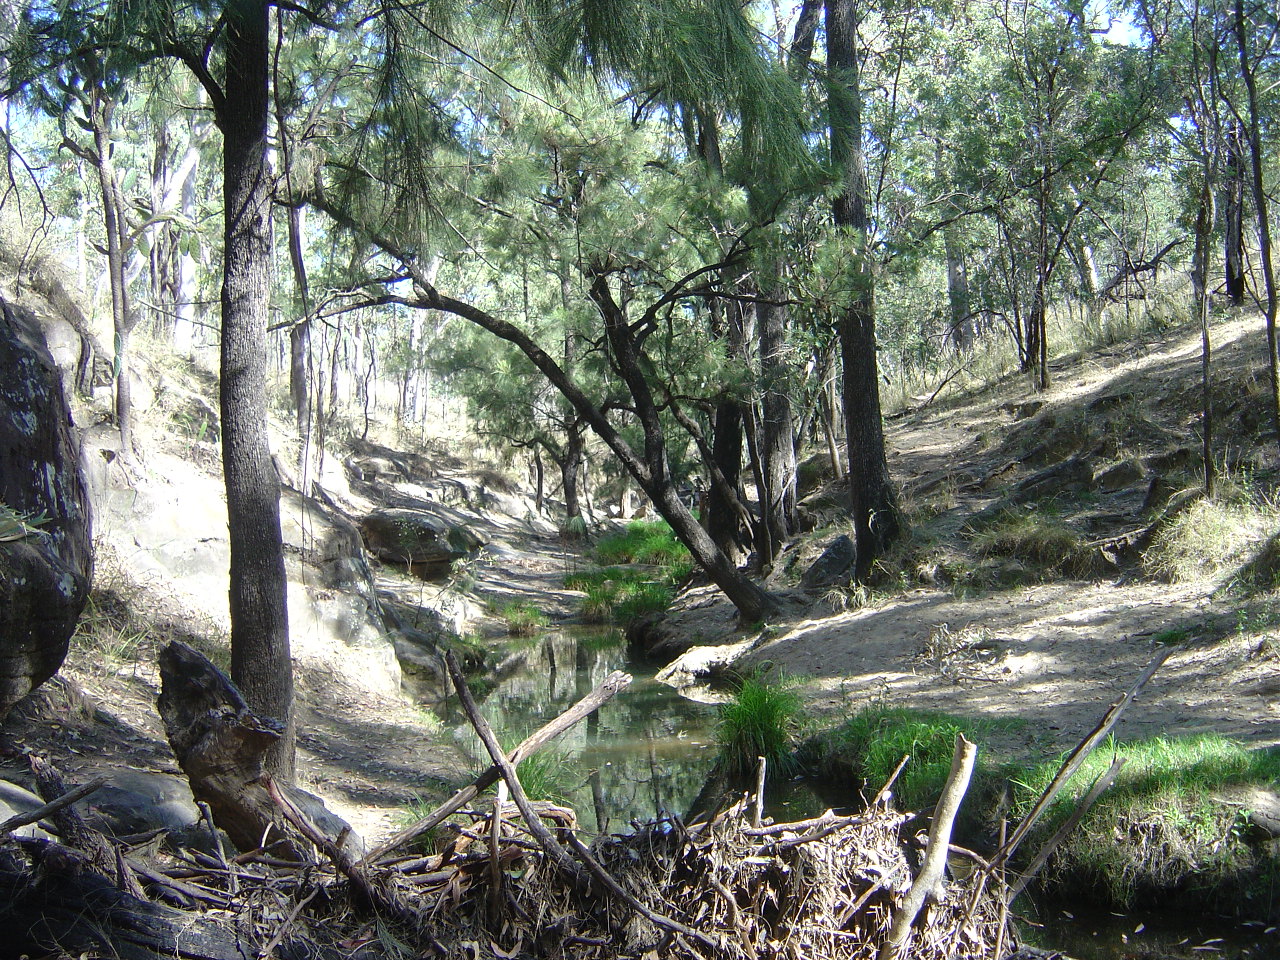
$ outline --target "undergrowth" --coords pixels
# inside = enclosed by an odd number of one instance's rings
[[[803,753],[806,764],[825,777],[842,780],[852,778],[863,781],[870,796],[886,783],[904,757],[910,758],[891,788],[901,810],[920,810],[934,805],[949,773],[957,736],[961,734],[981,745],[993,732],[1013,730],[1026,725],[1021,719],[963,718],[941,713],[877,705],[859,711],[834,728],[821,732],[806,744]],[[985,750],[980,749],[978,778],[988,764]]]
[[[732,700],[721,706],[716,733],[722,767],[729,776],[743,777],[756,771],[760,757],[766,758],[766,772],[772,776],[787,776],[796,768],[792,747],[802,704],[801,696],[792,689],[786,679],[767,681],[758,677],[748,677],[742,681]]]
[[[1071,814],[1078,802],[1116,757],[1127,761],[1114,782],[1055,853],[1046,881],[1073,889],[1100,888],[1111,904],[1121,907],[1174,890],[1211,893],[1233,889],[1241,896],[1280,877],[1280,862],[1260,842],[1248,820],[1251,787],[1271,792],[1280,780],[1280,750],[1248,750],[1243,744],[1217,735],[1162,737],[1126,743],[1109,742],[1094,752],[1058,796],[1035,829],[1033,839],[1049,837]],[[1026,768],[1005,768],[1012,791],[1012,813],[1016,818],[1026,813],[1056,773],[1060,759]]]
[[[1243,571],[1245,581],[1259,580],[1241,585],[1266,588],[1275,584],[1259,582],[1264,579],[1274,580],[1274,571],[1264,577],[1250,570],[1250,562],[1267,550],[1270,539],[1280,524],[1280,505],[1272,493],[1259,491],[1247,478],[1221,478],[1217,495],[1211,499],[1202,499],[1176,514],[1156,535],[1144,556],[1144,565],[1154,576],[1173,581],[1188,581],[1206,579],[1226,579],[1232,572]]]

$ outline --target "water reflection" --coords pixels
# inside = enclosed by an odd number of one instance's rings
[[[1220,960],[1251,960],[1280,957],[1280,931],[1274,926],[1250,922],[1241,923],[1226,917],[1182,913],[1167,915],[1139,912],[1124,913],[1055,907],[1043,909],[1041,923],[1025,925],[1022,932],[1028,942],[1053,947],[1078,960],[1187,960],[1210,957]]]
[[[714,764],[716,707],[682,698],[673,689],[654,680],[652,668],[629,663],[621,635],[604,629],[575,628],[551,632],[529,641],[510,641],[505,648],[481,700],[482,710],[504,744],[512,745],[589,693],[614,670],[625,670],[633,674],[633,684],[595,713],[559,738],[549,747],[565,768],[560,792],[577,811],[581,822],[598,830],[626,831],[632,819],[646,820],[673,812],[683,816],[705,783]],[[487,766],[487,756],[455,702],[448,702],[444,721],[478,767]]]

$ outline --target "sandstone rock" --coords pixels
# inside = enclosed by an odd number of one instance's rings
[[[481,541],[465,527],[446,523],[424,511],[405,509],[388,509],[377,511],[365,517],[360,524],[360,530],[368,550],[382,560],[411,564],[446,564],[463,557],[482,546]]]
[[[182,833],[198,823],[201,815],[187,781],[177,776],[134,769],[111,768],[90,770],[81,774],[80,779],[88,779],[90,775],[106,775],[108,782],[76,805],[78,811],[90,825],[111,836],[127,836],[161,828],[172,833]]]
[[[0,780],[0,823],[13,816],[32,811],[44,806],[45,801],[33,792],[6,780]],[[52,835],[38,824],[30,824],[13,830],[13,834],[19,837],[45,839],[51,839]]]
[[[0,505],[19,518],[39,518],[31,531],[9,524],[0,545],[0,720],[15,703],[54,674],[65,659],[68,642],[86,600],[92,568],[90,511],[78,460],[78,445],[58,372],[30,312],[0,300],[0,369],[6,372],[0,384]]]
[[[818,591],[849,582],[856,559],[856,548],[852,540],[846,535],[840,535],[830,542],[820,556],[804,573],[801,580],[802,587],[809,591]]]

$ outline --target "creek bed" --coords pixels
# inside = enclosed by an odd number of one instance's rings
[[[632,821],[647,821],[673,814],[684,818],[696,804],[715,765],[717,705],[690,700],[654,678],[654,665],[629,661],[624,639],[617,630],[576,626],[548,631],[530,639],[503,641],[492,673],[474,684],[481,708],[503,743],[510,746],[581,699],[616,669],[633,674],[632,685],[522,766],[522,777],[536,793],[548,786],[549,793],[576,809],[584,827],[602,832],[630,831]],[[824,804],[801,784],[784,784],[767,791],[768,811],[774,818],[793,820],[821,812]],[[452,698],[443,708],[443,721],[478,769],[488,765],[487,755]]]

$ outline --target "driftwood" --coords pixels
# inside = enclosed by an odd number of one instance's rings
[[[201,654],[182,642],[172,641],[159,656],[162,685],[158,706],[168,739],[182,770],[187,776],[195,799],[208,804],[217,823],[241,851],[269,848],[275,856],[288,860],[302,860],[309,856],[307,846],[273,802],[263,781],[263,757],[267,748],[281,735],[277,724],[254,715],[228,677]]]
[[[926,901],[937,899],[950,847],[950,839],[955,819],[971,778],[976,756],[976,746],[961,734],[957,738],[951,769],[940,800],[936,807],[929,835],[924,864],[912,883],[906,895],[897,906],[889,933],[878,955],[878,960],[896,960],[901,956],[911,934],[911,929]]]
[[[161,906],[125,892],[95,870],[86,857],[61,845],[43,841],[21,840],[16,843],[30,859],[18,857],[10,851],[0,850],[0,902],[5,902],[4,955],[13,956],[59,955],[119,958],[123,960],[240,960],[258,955],[254,943],[235,924]]]
[[[615,670],[591,693],[520,743],[509,755],[509,762],[514,766],[544,745],[592,713],[628,686],[632,680],[631,675]],[[364,858],[365,863],[376,861],[431,830],[467,804],[486,789],[499,781],[501,774],[497,766],[493,765],[480,774],[472,783],[461,789],[430,814],[402,830],[369,852]]]

